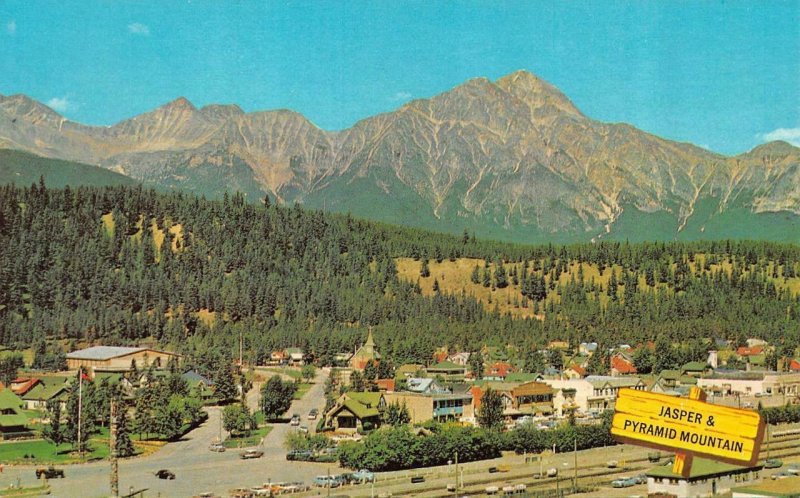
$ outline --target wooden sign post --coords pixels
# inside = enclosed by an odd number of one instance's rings
[[[691,389],[689,399],[630,389],[620,389],[612,422],[611,434],[617,441],[663,450],[677,452],[672,472],[688,477],[691,469],[692,457],[696,455],[739,465],[755,465],[764,435],[765,425],[758,412],[715,405],[706,403],[703,391],[697,387]]]

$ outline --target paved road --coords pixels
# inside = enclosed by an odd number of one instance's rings
[[[200,492],[209,491],[226,496],[230,488],[260,485],[268,481],[303,481],[309,484],[314,476],[325,473],[330,466],[332,472],[337,472],[335,466],[302,462],[287,464],[282,446],[286,433],[293,429],[287,424],[275,424],[259,449],[265,452],[264,458],[241,461],[238,450],[229,450],[223,453],[216,453],[208,450],[209,443],[219,436],[221,411],[218,407],[208,407],[209,419],[178,442],[168,444],[148,457],[119,460],[119,485],[121,495],[132,489],[148,488],[147,497],[189,497]],[[108,461],[78,465],[64,466],[66,479],[51,479],[52,496],[68,498],[90,498],[110,496],[109,467]],[[304,418],[312,408],[322,409],[324,405],[324,383],[327,373],[318,371],[315,383],[302,399],[294,402],[289,413],[300,413]],[[33,466],[7,466],[0,476],[0,489],[17,482],[18,477],[23,486],[36,484]],[[177,474],[174,481],[159,480],[153,473],[163,467]],[[259,402],[255,387],[248,397],[249,404]],[[307,421],[310,427],[315,424],[311,421]]]

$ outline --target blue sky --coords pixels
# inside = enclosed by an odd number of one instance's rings
[[[460,2],[396,1],[232,2],[20,1],[0,0],[0,94],[24,93],[51,105],[70,119],[91,124],[111,124],[184,95],[197,105],[235,102],[248,111],[289,108],[302,113],[323,129],[342,129],[367,116],[391,110],[414,98],[431,97],[475,76],[496,77],[524,68],[560,87],[587,116],[604,121],[629,123],[667,138],[691,142],[724,153],[740,153],[770,138],[790,139],[800,145],[800,2],[661,2],[524,2],[482,1]]]

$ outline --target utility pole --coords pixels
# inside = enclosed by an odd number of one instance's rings
[[[455,460],[456,480],[456,492],[460,489],[458,475],[459,477],[458,469],[459,471],[458,460],[458,453],[456,450],[455,455]],[[463,485],[463,482],[460,484]]]
[[[119,494],[118,467],[117,438],[117,433],[118,429],[117,424],[117,405],[112,395],[110,403],[110,431],[109,435],[110,455],[111,471],[110,480],[111,492],[112,498],[117,498]]]

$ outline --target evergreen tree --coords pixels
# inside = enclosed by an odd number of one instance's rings
[[[502,430],[504,426],[503,405],[501,395],[496,391],[491,388],[487,388],[480,400],[480,406],[476,417],[480,426],[488,429],[497,430]]]
[[[484,361],[482,353],[480,351],[476,351],[470,355],[469,360],[469,365],[470,371],[474,379],[479,380],[483,378],[484,368]]]
[[[120,457],[128,457],[133,455],[136,452],[130,437],[130,433],[127,410],[126,406],[120,402],[117,412],[117,434],[116,445],[117,455]]]
[[[421,277],[426,278],[430,276],[430,272],[427,259],[423,259],[421,266],[420,275]]]
[[[410,423],[410,416],[408,408],[405,402],[401,404],[394,402],[387,405],[387,407],[383,415],[384,419],[384,422],[392,426],[396,427]]]

